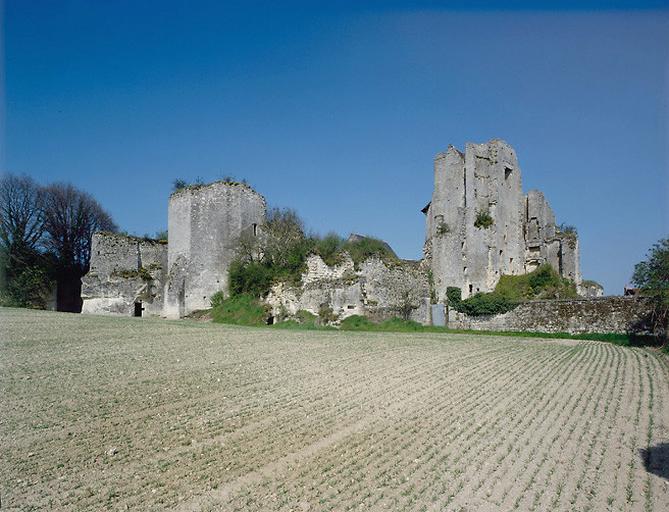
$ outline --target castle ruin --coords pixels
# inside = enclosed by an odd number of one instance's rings
[[[446,152],[436,155],[434,163],[434,189],[431,201],[422,211],[426,216],[426,238],[424,254],[433,275],[435,290],[438,300],[445,301],[446,287],[461,287],[463,299],[480,292],[492,291],[502,275],[516,275],[530,272],[543,263],[549,263],[560,275],[573,281],[578,286],[582,283],[579,269],[578,242],[575,232],[562,233],[556,228],[555,217],[544,195],[538,191],[522,192],[521,172],[515,152],[512,147],[499,139],[482,144],[467,144],[464,154],[451,145]]]
[[[347,258],[339,267],[329,267],[316,255],[309,256],[300,287],[278,282],[265,300],[275,317],[306,310],[316,314],[325,304],[341,319],[356,313],[380,319],[397,315],[400,301],[411,295],[412,319],[427,324],[432,323],[431,304],[445,303],[447,287],[461,287],[463,297],[493,290],[502,275],[516,275],[530,272],[543,263],[549,263],[560,275],[573,281],[582,295],[601,295],[601,288],[592,290],[581,287],[578,239],[573,231],[561,232],[556,226],[555,217],[544,195],[536,190],[523,194],[520,167],[514,150],[503,141],[494,140],[483,144],[467,144],[464,153],[451,146],[434,160],[434,189],[431,201],[422,211],[426,216],[426,235],[423,260],[417,261],[400,260],[392,266],[374,257],[355,268]],[[228,293],[228,270],[236,255],[241,235],[258,236],[266,214],[266,200],[249,186],[240,183],[216,182],[209,185],[194,185],[175,191],[168,200],[168,242],[163,242],[110,233],[95,233],[93,240],[90,271],[82,280],[83,313],[135,315],[157,315],[170,318],[180,318],[197,310],[209,308],[212,295],[219,291]]]

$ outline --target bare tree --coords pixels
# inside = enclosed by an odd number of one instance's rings
[[[80,311],[81,306],[80,297],[81,278],[88,270],[90,261],[92,236],[95,231],[113,231],[117,229],[111,217],[91,195],[74,187],[70,184],[57,183],[47,186],[44,190],[44,207],[45,247],[54,257],[57,265],[58,301],[58,309],[65,311]]]
[[[49,275],[50,267],[49,260],[39,251],[44,233],[43,197],[42,188],[29,177],[9,174],[3,174],[0,178],[0,301],[4,304],[26,307],[42,308],[46,306],[46,301],[52,287]]]
[[[20,258],[25,257],[25,253],[36,251],[43,237],[44,231],[43,192],[39,185],[27,176],[19,176],[7,174],[0,177],[0,243],[10,258]]]

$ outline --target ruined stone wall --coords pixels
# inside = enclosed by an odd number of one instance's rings
[[[447,286],[461,287],[464,299],[474,293],[492,290],[502,274],[518,274],[524,272],[525,249],[523,228],[524,218],[524,201],[522,190],[520,169],[514,150],[503,141],[495,140],[485,144],[467,144],[464,155],[451,146],[447,152],[437,155],[435,162],[435,185],[432,199],[427,214],[426,229],[437,298],[444,301]],[[488,228],[475,226],[477,215],[482,212],[488,213],[494,222]]]
[[[305,310],[317,316],[322,305],[330,308],[339,321],[353,315],[363,315],[375,320],[382,320],[398,316],[402,305],[409,303],[414,306],[409,318],[424,324],[430,324],[430,313],[429,302],[430,290],[426,271],[416,262],[385,263],[378,258],[371,258],[363,262],[357,270],[347,254],[340,264],[330,267],[318,255],[311,255],[307,261],[307,270],[302,276],[301,286],[291,286],[285,283],[280,283],[274,286],[266,300],[275,318],[295,315],[299,310]]]
[[[550,263],[562,276],[570,279],[578,285],[580,281],[578,238],[573,234],[561,234],[556,231],[555,216],[543,193],[533,190],[524,196],[522,192],[521,173],[515,151],[503,141],[495,140],[485,144],[467,144],[464,155],[451,145],[446,153],[438,154],[435,159],[434,176],[435,185],[431,202],[423,211],[426,215],[426,239],[424,254],[433,273],[437,300],[444,301],[447,286],[461,287],[463,299],[476,293],[492,291],[502,275],[515,275],[530,272],[543,263]],[[482,212],[488,212],[493,223],[488,227],[477,226],[476,218]]]
[[[513,310],[503,314],[491,316],[468,316],[449,308],[448,315],[448,327],[456,329],[490,330],[495,331],[546,332],[550,333],[565,332],[574,334],[589,333],[627,333],[646,334],[650,333],[649,315],[652,310],[650,301],[638,298],[616,297],[605,297],[594,299],[541,301],[523,303]]]
[[[254,232],[264,219],[266,206],[264,198],[247,185],[237,183],[217,182],[206,186],[187,187],[172,194],[169,201],[168,214],[168,231],[169,241],[168,262],[169,274],[165,289],[164,316],[175,318],[183,316],[195,310],[209,308],[211,296],[218,291],[228,292],[228,268],[236,254],[237,244],[243,230]]]
[[[94,233],[92,242],[90,270],[82,279],[82,313],[132,315],[135,311],[135,303],[141,303],[142,315],[158,315],[162,312],[163,302],[162,292],[167,264],[167,243],[112,233]]]

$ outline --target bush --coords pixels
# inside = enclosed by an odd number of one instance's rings
[[[457,287],[447,287],[446,293],[447,301],[448,305],[449,305],[455,309],[458,310],[459,305],[462,301],[461,296],[461,289]]]
[[[331,233],[323,237],[305,235],[303,223],[295,211],[275,208],[268,213],[266,221],[261,230],[262,236],[256,237],[240,237],[240,248],[237,259],[232,262],[229,270],[231,295],[248,294],[259,298],[267,295],[275,282],[284,281],[296,286],[300,284],[302,275],[306,270],[306,258],[312,254],[319,254],[326,264],[333,265],[340,262],[344,251],[348,252],[356,265],[374,255],[381,257],[385,262],[398,259],[384,241],[366,237],[345,243],[338,235]]]
[[[318,317],[321,324],[326,325],[337,321],[338,315],[334,314],[332,308],[327,304],[322,304],[319,308]]]
[[[510,299],[496,292],[486,293],[478,293],[464,300],[461,299],[461,289],[456,287],[448,287],[446,292],[447,296],[448,305],[457,311],[473,316],[490,315],[504,313],[516,307],[517,302]]]
[[[371,330],[376,325],[366,317],[359,315],[353,315],[346,318],[341,322],[339,326],[341,330]]]
[[[503,296],[512,301],[518,302],[526,300],[545,299],[557,299],[578,298],[575,284],[569,280],[560,276],[551,265],[546,263],[540,266],[528,274],[511,276],[502,276],[495,289],[496,293]]]
[[[343,245],[342,250],[348,252],[356,266],[373,256],[379,257],[383,262],[393,262],[397,261],[397,257],[385,242],[381,240],[369,237],[363,237],[351,242],[347,242]]]
[[[0,306],[21,307],[37,309],[45,309],[46,307],[48,298],[54,286],[45,269],[35,266],[25,268],[16,275],[7,283],[6,288],[0,292]]]
[[[646,260],[635,265],[632,281],[638,286],[643,296],[650,297],[653,304],[653,311],[649,319],[656,331],[664,331],[666,343],[669,334],[668,330],[669,326],[669,238],[658,241],[648,252]]]
[[[341,262],[341,250],[344,243],[341,237],[335,233],[330,233],[321,239],[317,237],[312,237],[314,247],[313,252],[319,255],[327,265],[332,266]]]
[[[257,326],[266,325],[269,314],[265,306],[261,305],[257,299],[249,295],[243,294],[220,301],[212,310],[212,317],[214,322],[250,326]],[[216,293],[212,298],[212,303],[216,295]]]
[[[478,293],[459,303],[459,308],[455,309],[472,316],[488,315],[492,315],[504,313],[514,309],[518,304],[501,295],[494,292],[489,293]]]
[[[252,261],[245,263],[239,260],[236,260],[231,263],[229,270],[229,287],[231,296],[235,296],[244,294],[253,296],[258,298],[263,297],[269,292],[275,276],[272,268],[261,262]]]
[[[218,291],[212,295],[210,299],[211,307],[214,308],[221,306],[225,300],[225,297],[223,292],[222,291]]]

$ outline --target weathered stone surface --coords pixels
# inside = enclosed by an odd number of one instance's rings
[[[575,282],[579,293],[588,297],[602,295],[601,287],[581,286],[578,239],[574,233],[561,232],[556,228],[555,215],[543,194],[535,190],[523,196],[520,169],[514,149],[503,141],[495,140],[482,144],[467,143],[464,154],[452,146],[434,158],[434,189],[431,201],[423,210],[426,215],[426,237],[423,260],[419,262],[398,261],[394,263],[371,257],[356,268],[349,256],[336,266],[328,266],[317,256],[310,257],[300,286],[276,284],[267,300],[277,316],[291,315],[302,309],[317,314],[322,305],[330,308],[339,319],[352,315],[365,315],[374,319],[407,316],[422,323],[431,322],[431,302],[445,303],[447,286],[461,287],[463,298],[493,289],[501,276],[526,273],[547,261],[563,276]],[[177,318],[210,306],[211,296],[219,291],[228,293],[229,266],[236,256],[240,235],[248,233],[258,237],[266,212],[265,199],[244,183],[218,182],[208,185],[187,187],[172,194],[168,208],[169,245],[120,235],[95,234],[90,272],[82,280],[83,312],[133,315],[140,303],[140,313]],[[352,235],[349,241],[361,240],[361,235]]]
[[[426,216],[426,238],[424,253],[432,271],[437,299],[444,302],[447,286],[461,287],[463,299],[476,293],[492,291],[502,275],[515,275],[529,272],[547,261],[563,276],[579,284],[581,280],[578,255],[578,240],[574,234],[557,234],[553,211],[541,192],[531,190],[525,197],[522,192],[521,173],[515,151],[506,142],[494,140],[484,144],[467,144],[464,155],[451,145],[447,152],[436,155],[434,166],[434,189],[431,202],[423,210]],[[481,214],[487,214],[492,222],[488,227],[476,221]]]
[[[603,288],[600,284],[593,281],[582,281],[578,287],[578,291],[579,295],[585,298],[596,298],[604,296],[604,292]]]
[[[173,193],[169,200],[168,215],[168,274],[164,292],[165,298],[163,315],[176,319],[196,310],[209,308],[211,296],[218,291],[228,292],[228,269],[236,253],[238,240],[243,231],[249,229],[255,231],[264,220],[266,206],[264,198],[250,187],[239,183],[217,182],[206,186],[186,188]]]
[[[167,244],[163,242],[139,238],[125,235],[104,232],[93,234],[90,269],[82,280],[82,313],[130,315],[135,314],[135,304],[140,302],[142,315],[161,315],[163,304],[162,292],[167,262]]]
[[[541,332],[555,333],[564,332],[575,334],[588,333],[622,333],[651,334],[651,326],[648,320],[653,306],[650,301],[639,298],[617,297],[605,297],[594,299],[537,301],[524,303],[508,313],[491,316],[468,316],[449,308],[448,313],[448,324],[449,328],[502,331]]]
[[[409,318],[424,324],[430,324],[429,298],[430,294],[428,278],[425,270],[418,262],[400,261],[394,264],[384,262],[378,258],[371,258],[363,262],[357,270],[349,256],[345,254],[341,263],[330,267],[317,255],[310,256],[307,260],[307,270],[302,276],[302,284],[298,286],[291,286],[285,283],[278,284],[273,287],[267,299],[275,318],[291,317],[301,309],[317,315],[321,306],[328,305],[339,320],[354,315],[364,315],[378,321],[407,313]]]

